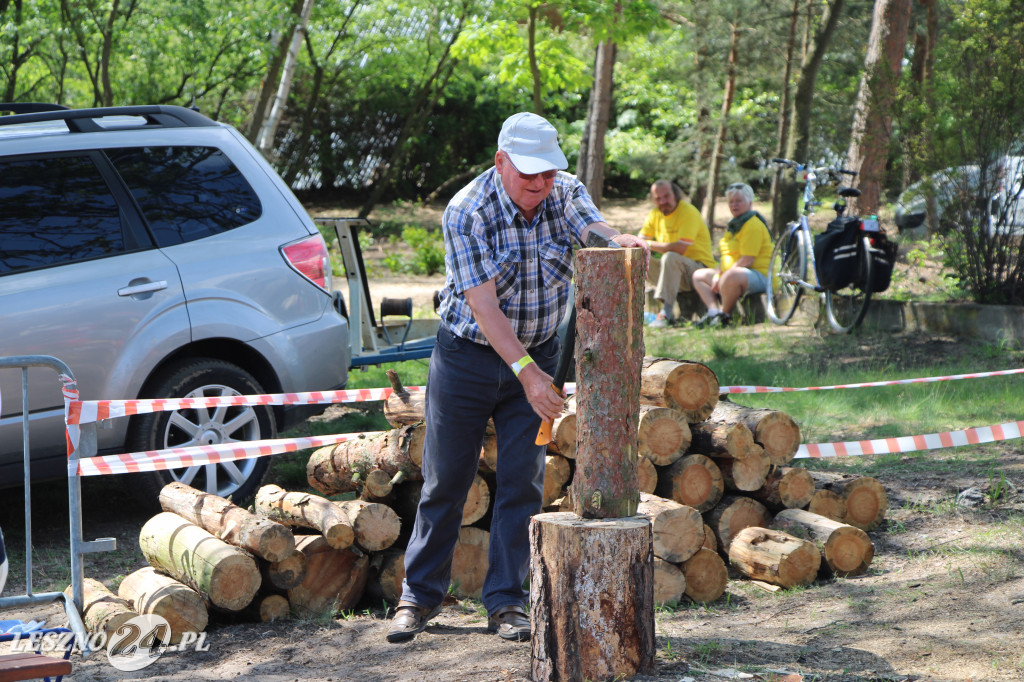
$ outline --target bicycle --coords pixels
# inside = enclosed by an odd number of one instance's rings
[[[805,173],[806,182],[803,193],[804,209],[798,220],[789,222],[771,253],[768,275],[769,283],[766,293],[768,318],[775,324],[784,325],[791,319],[805,291],[824,295],[827,317],[830,325],[836,332],[849,333],[863,321],[871,299],[872,289],[872,262],[870,237],[865,233],[877,230],[877,220],[861,221],[856,254],[856,272],[852,282],[835,291],[808,281],[808,269],[819,279],[808,218],[822,202],[814,200],[814,191],[822,182],[839,188],[839,200],[833,205],[837,220],[842,219],[846,206],[846,198],[860,196],[860,190],[841,186],[843,175],[855,176],[856,172],[837,167],[812,167],[783,158],[773,158],[771,162]]]

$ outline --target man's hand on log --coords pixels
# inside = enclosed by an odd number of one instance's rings
[[[556,392],[553,385],[553,378],[534,364],[530,364],[520,373],[519,378],[524,387],[525,394],[534,412],[544,420],[551,421],[561,413],[564,405],[564,396]]]

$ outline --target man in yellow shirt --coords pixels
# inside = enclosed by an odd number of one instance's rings
[[[679,291],[692,291],[692,275],[700,268],[715,268],[715,262],[712,254],[710,233],[699,211],[689,203],[682,200],[683,192],[674,182],[663,179],[655,182],[650,188],[650,196],[656,207],[650,211],[639,234],[641,238],[647,240],[652,254],[660,254],[660,258],[652,258],[647,277],[649,282],[656,285],[654,297],[662,301],[663,309],[652,323],[651,327],[665,327],[674,321],[674,304]]]

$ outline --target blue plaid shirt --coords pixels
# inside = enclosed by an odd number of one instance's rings
[[[504,189],[498,171],[493,167],[472,181],[451,200],[443,215],[443,230],[446,252],[446,282],[441,294],[439,313],[442,322],[454,335],[489,346],[463,294],[467,290],[494,278],[499,306],[510,322],[521,343],[528,349],[552,337],[566,309],[573,269],[573,244],[581,244],[581,235],[588,225],[604,221],[583,184],[570,174],[561,172],[556,175],[551,193],[539,207],[532,223],[527,223]]]

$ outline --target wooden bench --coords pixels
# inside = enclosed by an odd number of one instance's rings
[[[72,665],[70,661],[37,654],[33,652],[21,652],[16,654],[0,655],[0,682],[12,682],[60,676],[68,674],[72,671]]]

